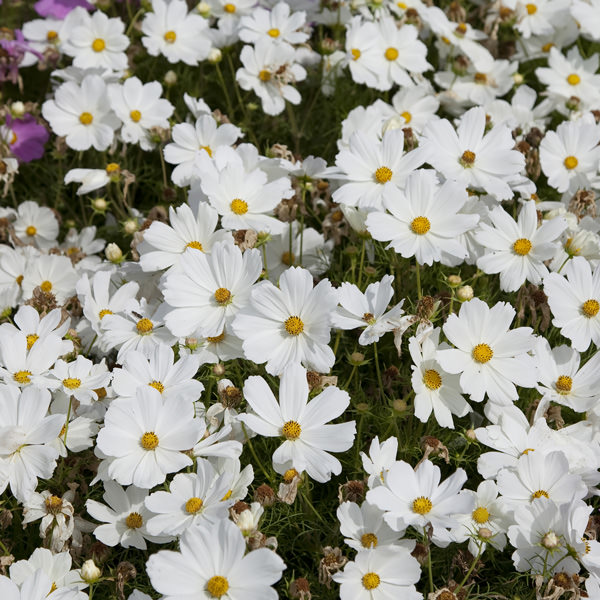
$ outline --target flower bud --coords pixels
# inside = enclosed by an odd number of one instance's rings
[[[87,559],[83,564],[81,568],[81,575],[82,579],[88,583],[93,583],[99,579],[101,575],[101,571],[96,565],[92,559]]]
[[[465,433],[466,438],[471,441],[476,441],[477,439],[476,434],[474,429],[470,428]]]
[[[523,75],[517,72],[513,74],[513,78],[515,85],[519,85],[523,84],[524,80],[524,79]]]
[[[211,8],[210,4],[208,2],[202,1],[198,3],[196,7],[196,11],[202,16],[206,18],[210,16]]]
[[[481,527],[478,531],[478,535],[480,538],[489,539],[493,537],[493,533],[490,529],[485,527]]]
[[[462,278],[458,275],[450,275],[448,278],[448,282],[450,286],[455,287],[461,284],[462,282]]]
[[[407,404],[405,400],[400,398],[393,400],[392,405],[394,410],[399,413],[404,412],[407,408]]]
[[[215,64],[220,62],[222,59],[222,53],[220,49],[218,48],[211,48],[208,55],[207,59],[211,64]]]
[[[358,365],[362,364],[365,358],[365,354],[358,352],[353,352],[350,357],[350,363],[354,365]]]
[[[556,548],[560,545],[560,541],[557,536],[552,530],[544,535],[541,541],[542,546],[546,548],[551,550]]]
[[[465,285],[458,288],[456,293],[459,300],[463,302],[471,300],[474,296],[473,288],[469,285]]]
[[[218,363],[213,366],[212,370],[214,375],[221,376],[225,374],[225,370],[226,370],[224,365],[220,363]]]
[[[164,84],[169,87],[174,86],[177,82],[177,77],[176,73],[172,70],[170,70],[165,73],[163,80]]]
[[[121,250],[117,244],[113,243],[109,243],[106,247],[105,251],[105,255],[108,260],[112,262],[117,264],[123,261],[123,255]]]
[[[108,203],[105,198],[96,198],[91,201],[92,209],[95,211],[100,212],[104,212],[106,211],[108,207]]]
[[[12,115],[16,118],[22,117],[25,113],[25,107],[24,103],[20,101],[15,101],[17,102],[12,103],[10,109]]]
[[[137,220],[133,219],[128,219],[123,225],[125,233],[131,235],[137,231],[138,231],[139,227]]]

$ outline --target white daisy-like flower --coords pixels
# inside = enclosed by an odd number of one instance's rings
[[[379,34],[376,25],[372,22],[366,21],[356,14],[346,25],[345,45],[346,59],[353,81],[374,88],[379,85],[377,68],[378,64],[379,44]]]
[[[423,595],[415,589],[415,585],[421,577],[421,569],[419,563],[410,553],[410,548],[398,546],[375,548],[359,552],[352,561],[347,563],[342,572],[338,572],[333,575],[333,580],[340,584],[340,600],[386,600],[390,598],[402,598],[408,600],[419,600]]]
[[[313,278],[308,270],[297,267],[291,267],[281,275],[278,288],[268,281],[263,281],[253,287],[248,304],[238,312],[232,324],[234,333],[242,339],[245,356],[259,364],[266,363],[266,371],[272,374],[281,374],[288,365],[300,363],[321,373],[328,372],[335,362],[334,353],[328,345],[330,339],[331,315],[337,303],[337,295],[328,280],[323,280],[313,287]]]
[[[219,598],[227,596],[233,599],[244,598],[260,598],[266,600],[277,600],[278,594],[271,586],[279,580],[284,569],[285,565],[279,556],[270,549],[260,548],[246,554],[246,540],[238,527],[228,519],[223,519],[209,527],[189,528],[184,532],[180,540],[179,551],[160,551],[150,556],[146,564],[146,569],[153,587],[166,600],[174,600],[183,596],[202,598]]]
[[[36,202],[28,200],[20,203],[18,207],[16,217],[13,223],[15,233],[21,242],[28,244],[33,244],[39,248],[46,249],[55,246],[59,231],[59,225],[55,214],[50,208],[38,205]]]
[[[383,485],[375,487],[367,492],[367,501],[385,511],[384,519],[394,531],[404,531],[409,525],[421,531],[430,523],[433,529],[432,542],[441,547],[447,546],[451,540],[449,529],[457,524],[454,514],[470,512],[473,508],[473,497],[460,491],[467,478],[465,471],[459,468],[441,484],[441,470],[427,459],[419,465],[416,471],[405,461],[396,461],[385,475]]]
[[[28,45],[42,54],[49,49],[59,49],[62,41],[61,34],[64,30],[64,21],[62,20],[48,17],[44,19],[35,19],[23,23],[22,27],[23,37],[27,40]],[[39,59],[35,57],[36,61]]]
[[[216,336],[204,337],[195,333],[185,339],[180,345],[180,353],[187,355],[191,354],[197,356],[201,364],[215,364],[245,357],[242,346],[242,340],[232,333],[230,325],[226,325],[222,333]]]
[[[71,395],[79,402],[83,404],[90,404],[99,398],[96,390],[107,387],[111,380],[111,373],[107,371],[98,371],[94,372],[94,363],[90,360],[79,354],[75,361],[68,363],[61,359],[57,360],[50,374],[54,376],[60,383],[60,388],[66,395]]]
[[[535,200],[531,200],[523,203],[517,221],[513,220],[503,207],[494,207],[488,215],[493,227],[485,223],[481,223],[475,235],[476,241],[486,249],[486,253],[477,260],[477,265],[483,272],[492,274],[500,273],[500,289],[511,292],[517,291],[525,281],[539,285],[548,272],[545,262],[554,255],[558,246],[558,239],[567,226],[567,221],[559,216],[546,221],[539,227]]]
[[[510,404],[519,397],[515,384],[524,387],[534,387],[537,381],[535,360],[527,353],[534,348],[535,340],[530,327],[524,327],[508,330],[516,312],[508,303],[499,302],[491,308],[477,297],[467,302],[463,303],[458,314],[451,314],[444,325],[443,330],[447,338],[457,348],[438,350],[437,358],[442,368],[450,373],[461,374],[460,383],[464,392],[470,394],[471,400],[481,403],[486,393],[491,401],[506,404]]]
[[[73,57],[73,65],[83,69],[100,67],[114,71],[121,71],[127,68],[127,56],[125,51],[129,45],[129,38],[124,34],[125,25],[120,18],[110,18],[100,10],[95,11],[91,14],[83,7],[77,6],[68,14],[65,25],[66,38],[61,45],[61,50],[69,56]]]
[[[591,342],[600,347],[600,267],[593,270],[590,264],[584,257],[576,257],[567,262],[564,268],[564,275],[556,273],[550,273],[544,280],[544,290],[548,298],[548,303],[553,315],[553,325],[559,328],[562,335],[571,340],[573,348],[580,352],[587,350]]]
[[[78,195],[84,195],[96,190],[103,188],[113,181],[118,180],[119,176],[120,168],[117,163],[108,163],[104,169],[97,169],[77,168],[69,170],[65,175],[64,180],[64,184],[75,183],[81,184],[76,193]]]
[[[360,452],[363,468],[368,475],[368,486],[372,488],[383,483],[385,476],[389,469],[396,461],[398,446],[398,439],[394,437],[389,438],[380,444],[378,436],[375,436],[371,442],[369,449],[369,453]]]
[[[91,499],[86,500],[86,511],[95,519],[103,524],[96,526],[94,530],[94,536],[105,545],[112,547],[120,545],[124,548],[137,548],[141,550],[147,550],[146,540],[156,543],[163,543],[172,539],[167,536],[152,536],[147,529],[147,523],[152,514],[145,506],[144,502],[148,494],[148,490],[132,485],[125,489],[115,482],[107,479],[104,483],[104,491],[103,498],[106,505]]]
[[[187,3],[183,0],[152,0],[152,12],[147,12],[142,23],[142,43],[152,57],[162,54],[171,63],[183,62],[189,65],[194,66],[207,57],[211,46],[209,39],[206,34],[208,22],[198,14],[188,13]]]
[[[55,594],[56,600],[85,600],[89,596],[75,587],[66,587],[56,588],[55,584],[43,569],[38,569],[24,581],[19,586],[11,579],[3,575],[0,576],[0,592],[5,599],[10,600],[45,600],[49,594]]]
[[[218,126],[214,118],[210,115],[201,115],[194,124],[182,123],[175,126],[172,131],[173,142],[165,146],[164,151],[165,160],[169,163],[177,165],[174,169],[171,176],[174,183],[179,186],[186,186],[199,176],[197,172],[197,162],[199,157],[204,154],[212,157],[217,148],[224,146],[231,146],[243,134],[238,127],[228,123]]]
[[[570,9],[571,13],[581,32],[584,36],[593,40],[600,40],[600,0],[573,0]]]
[[[28,559],[17,561],[10,566],[9,571],[11,580],[19,585],[40,569],[48,576],[56,588],[70,587],[81,590],[88,587],[88,583],[82,580],[80,570],[71,569],[72,563],[71,555],[67,552],[60,552],[54,555],[48,548],[36,548]]]
[[[168,100],[161,98],[162,90],[161,83],[154,81],[144,84],[136,77],[130,77],[121,85],[112,84],[107,88],[112,110],[123,123],[120,133],[123,140],[128,143],[138,143],[142,149],[148,151],[153,149],[155,145],[150,136],[150,129],[154,127],[169,128],[169,118],[175,109]]]
[[[306,15],[305,11],[291,12],[290,6],[285,2],[279,2],[270,10],[257,6],[250,15],[241,17],[239,25],[239,38],[246,43],[253,43],[260,39],[266,39],[275,42],[284,42],[292,45],[304,43],[310,37],[305,31],[297,31],[305,25]]]
[[[516,2],[510,2],[508,6],[512,9],[516,9],[516,13],[517,21],[516,28],[524,38],[528,38],[534,35],[550,35],[554,33],[555,29],[560,27],[562,19],[568,18],[568,4],[562,0],[529,0],[525,1],[519,0]]]
[[[414,257],[419,264],[448,263],[448,257],[460,260],[467,257],[467,250],[456,238],[475,227],[479,219],[478,214],[463,214],[459,212],[468,199],[464,186],[452,181],[447,181],[439,187],[434,171],[419,170],[408,176],[404,190],[391,194],[383,193],[383,205],[388,212],[371,212],[366,219],[367,228],[375,240],[389,241],[387,248],[391,248],[406,258]]]
[[[59,86],[55,93],[54,98],[46,101],[42,106],[42,113],[56,135],[65,136],[67,145],[72,149],[80,151],[86,150],[93,146],[97,151],[105,151],[113,141],[114,131],[120,126],[120,121],[111,110],[105,81],[99,75],[86,75],[80,85],[70,80]]]
[[[115,393],[118,397],[131,399],[135,398],[137,389],[144,386],[149,386],[159,391],[165,400],[180,398],[192,401],[198,400],[204,388],[204,384],[192,378],[197,374],[200,363],[199,358],[195,355],[189,355],[182,356],[175,362],[174,357],[174,352],[168,345],[160,343],[156,346],[150,356],[146,357],[143,353],[133,350],[126,353],[122,367],[113,369],[113,377],[112,386]]]
[[[401,89],[394,95],[391,102],[394,113],[387,122],[388,127],[395,123],[400,127],[410,127],[413,132],[420,134],[429,121],[435,119],[440,103],[434,94],[431,85],[426,80],[414,86]]]
[[[105,455],[113,458],[108,467],[108,475],[122,485],[132,484],[149,488],[164,482],[167,474],[179,471],[192,463],[192,459],[182,452],[194,447],[202,435],[202,421],[194,418],[194,404],[187,399],[173,398],[167,401],[162,397],[159,391],[149,386],[137,388],[136,399],[113,401],[106,412],[103,429],[98,434],[97,447]]]
[[[180,535],[189,527],[204,527],[208,524],[216,522],[227,518],[229,508],[233,502],[225,499],[229,489],[229,478],[227,474],[218,474],[207,459],[198,459],[195,473],[176,474],[169,486],[169,491],[157,491],[146,498],[145,505],[155,516],[151,517],[147,524],[148,532],[154,535]]]
[[[214,245],[210,256],[190,248],[181,258],[178,271],[168,272],[164,280],[163,291],[165,302],[173,309],[168,311],[165,317],[166,325],[175,336],[181,337],[198,332],[204,337],[220,335],[235,316],[247,303],[253,285],[262,272],[262,260],[258,249],[249,249],[242,253],[239,247],[229,242],[220,242]]]
[[[35,260],[29,262],[23,278],[22,285],[24,298],[28,299],[32,297],[35,288],[39,287],[43,293],[51,293],[59,304],[64,303],[67,299],[75,294],[75,287],[79,276],[73,267],[70,259],[64,256],[50,255],[44,255]]]
[[[344,330],[364,328],[358,340],[360,345],[368,345],[379,340],[381,336],[399,326],[401,317],[404,313],[402,307],[403,299],[387,312],[388,305],[394,293],[392,285],[394,277],[386,274],[380,282],[376,282],[369,285],[363,294],[357,286],[344,281],[338,290],[339,305],[332,314],[332,327]]]
[[[347,407],[350,399],[347,393],[332,386],[326,388],[317,396],[308,402],[309,389],[305,369],[298,365],[290,365],[280,377],[279,404],[265,380],[259,376],[248,377],[244,386],[244,396],[254,413],[240,415],[239,419],[258,434],[268,437],[282,437],[286,439],[273,454],[273,466],[280,475],[292,468],[299,472],[306,471],[311,478],[323,483],[341,472],[341,463],[328,452],[342,452],[351,447],[354,440],[356,428],[354,421],[337,424],[326,424],[341,415]]]
[[[409,341],[409,351],[414,364],[411,382],[415,393],[415,416],[423,422],[427,422],[432,412],[439,425],[443,427],[454,428],[453,415],[460,417],[464,416],[470,412],[471,408],[462,395],[460,385],[459,376],[448,373],[442,369],[437,360],[437,353],[439,349],[450,348],[447,344],[439,343],[440,328],[436,328],[420,342],[416,337],[411,337]]]

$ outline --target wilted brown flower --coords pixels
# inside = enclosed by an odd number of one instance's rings
[[[332,575],[341,569],[348,561],[347,557],[343,556],[341,549],[328,546],[323,549],[323,557],[319,564],[319,582],[324,585],[329,589],[332,581]]]

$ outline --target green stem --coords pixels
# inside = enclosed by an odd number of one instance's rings
[[[216,72],[222,89],[224,94],[227,106],[228,114],[230,121],[234,122],[234,110],[232,102],[220,67],[219,63],[215,63]]]
[[[364,265],[365,251],[365,241],[363,238],[362,242],[362,246],[360,260],[358,278],[358,282],[357,284],[360,289],[362,279]]]
[[[381,396],[385,398],[385,395],[382,380],[381,372],[380,368],[378,355],[377,342],[373,342],[374,351],[374,355],[376,371],[379,388],[381,392]]]
[[[422,299],[421,277],[420,270],[420,266],[417,260],[416,262],[416,280],[417,290],[418,300]]]
[[[478,548],[478,552],[471,565],[465,576],[462,581],[459,585],[454,591],[457,596],[458,594],[468,580],[476,565],[480,558],[483,545],[483,542],[480,542]]]
[[[263,244],[262,249],[263,255],[264,271],[265,275],[265,279],[268,279],[268,269],[267,262],[266,249],[266,245]]]
[[[427,560],[428,566],[428,577],[430,590],[431,594],[434,594],[433,572],[432,568],[431,547],[431,542],[428,537],[426,529],[424,527],[424,539],[427,543],[428,556]]]
[[[255,463],[259,466],[265,477],[269,483],[272,483],[272,478],[263,466],[263,462],[259,459],[257,455],[251,439],[248,434],[244,423],[241,424],[246,440],[245,439],[246,443],[251,453]]]

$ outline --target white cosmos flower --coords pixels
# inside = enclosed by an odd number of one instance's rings
[[[427,155],[427,161],[445,177],[476,189],[482,189],[499,200],[512,198],[513,194],[510,185],[517,180],[525,165],[525,158],[519,151],[513,150],[514,144],[510,129],[504,125],[496,125],[490,132],[485,133],[485,109],[475,106],[464,114],[456,131],[447,119],[441,119],[430,122],[425,128],[422,142],[423,150]]]
[[[20,203],[17,210],[17,214],[13,223],[14,231],[20,241],[26,244],[33,244],[39,248],[46,249],[51,247],[56,244],[59,231],[59,225],[55,214],[50,208],[43,206],[39,206],[36,202],[28,200]]]
[[[147,12],[142,22],[142,43],[152,57],[162,54],[171,63],[183,62],[189,65],[194,66],[207,57],[210,50],[210,41],[205,33],[208,26],[207,21],[198,14],[188,13],[187,3],[183,0],[152,0],[152,12]]]
[[[414,364],[412,368],[413,372],[411,380],[415,395],[414,403],[415,407],[415,416],[423,422],[427,422],[432,412],[439,425],[443,427],[454,428],[453,415],[460,417],[464,416],[470,412],[471,408],[462,395],[460,385],[459,376],[448,373],[442,369],[437,360],[437,350],[449,348],[447,344],[439,343],[440,328],[436,328],[419,343],[418,339],[414,336],[409,339],[409,351]]]
[[[83,195],[102,188],[109,184],[113,179],[119,175],[119,166],[115,163],[108,163],[105,169],[87,169],[77,168],[69,170],[65,175],[64,182],[66,184],[75,182],[81,184],[77,191],[77,195]]]
[[[333,580],[340,584],[340,600],[387,600],[391,598],[400,598],[408,600],[418,600],[422,598],[422,594],[417,591],[414,584],[418,582],[421,576],[421,569],[419,563],[410,553],[410,548],[397,546],[368,549],[358,553],[352,561],[347,563],[343,571],[333,574]]]
[[[571,5],[570,9],[571,13],[581,32],[584,36],[593,40],[600,40],[600,0],[574,0]]]
[[[108,475],[123,485],[133,484],[142,487],[150,488],[164,482],[168,473],[177,472],[193,463],[191,458],[182,452],[194,447],[202,435],[202,422],[194,417],[194,405],[187,399],[173,398],[166,401],[157,390],[149,386],[139,387],[135,399],[113,401],[105,415],[104,427],[98,434],[97,447],[105,456],[114,457],[108,467]]]
[[[254,46],[243,46],[239,57],[244,66],[236,71],[236,78],[241,88],[245,90],[253,90],[257,96],[261,99],[263,111],[269,115],[279,115],[285,108],[285,100],[293,104],[299,104],[301,100],[300,94],[296,88],[291,85],[306,78],[306,70],[299,64],[295,62],[295,50],[287,44],[276,44],[263,39],[258,39]]]
[[[544,290],[548,298],[548,303],[553,315],[553,325],[559,328],[562,335],[571,340],[572,346],[581,353],[587,350],[591,342],[600,347],[600,268],[592,269],[590,263],[583,257],[576,256],[567,262],[563,270],[564,274],[550,273],[544,280]]]
[[[154,535],[180,535],[189,527],[205,527],[209,524],[227,518],[229,508],[233,502],[223,500],[229,489],[229,478],[227,474],[218,474],[207,459],[198,459],[195,473],[180,473],[175,476],[169,486],[169,491],[156,491],[146,498],[145,505],[154,514],[147,523],[148,532]]]
[[[249,249],[242,253],[239,247],[230,242],[219,242],[213,246],[212,253],[208,255],[193,249],[188,249],[180,260],[179,269],[166,275],[163,286],[164,301],[173,309],[168,311],[165,317],[166,325],[174,335],[180,337],[199,332],[203,337],[218,336],[224,331],[225,325],[230,323],[239,310],[246,305],[253,285],[260,275],[262,268],[262,260],[258,249]]]
[[[218,147],[225,146],[231,146],[243,134],[238,127],[228,123],[218,126],[212,115],[202,115],[196,120],[194,125],[187,123],[182,123],[175,126],[172,131],[173,142],[166,145],[163,151],[166,162],[177,165],[172,172],[171,177],[174,183],[179,186],[189,185],[195,178],[199,177],[197,170],[199,156],[208,154],[211,158]]]
[[[167,345],[162,343],[157,345],[148,357],[139,351],[131,350],[125,355],[122,367],[113,369],[113,379],[112,386],[115,393],[119,398],[135,398],[138,387],[149,386],[159,391],[165,400],[181,398],[194,402],[199,398],[205,386],[200,382],[194,379],[199,367],[200,361],[198,357],[194,355],[181,356],[176,362],[174,358],[174,351]]]
[[[389,241],[387,248],[391,248],[406,258],[414,257],[419,264],[432,264],[439,261],[446,265],[450,261],[467,258],[467,249],[456,238],[475,227],[479,219],[478,214],[461,214],[459,211],[468,199],[464,186],[452,181],[447,181],[439,187],[434,171],[418,170],[407,177],[404,191],[392,190],[383,193],[383,205],[389,213],[374,211],[368,215],[366,225],[373,238],[380,241]]]
[[[67,587],[79,589],[84,589],[89,586],[81,577],[80,570],[71,570],[72,562],[71,556],[69,552],[61,552],[54,554],[48,549],[39,547],[35,549],[29,558],[25,560],[20,560],[12,564],[9,569],[10,579],[19,586],[40,568],[50,579],[56,588],[60,588]]]
[[[394,291],[392,285],[394,277],[386,274],[381,281],[370,284],[363,295],[356,285],[344,281],[338,290],[339,305],[332,314],[332,327],[344,330],[364,328],[358,340],[360,345],[368,345],[379,340],[381,336],[399,326],[401,317],[404,313],[402,307],[403,299],[387,312],[388,304],[393,297]]]
[[[39,390],[32,386],[22,391],[14,386],[0,386],[0,399],[2,406],[0,413],[0,488],[2,492],[9,486],[12,493],[19,502],[25,502],[37,486],[38,478],[48,479],[52,477],[56,464],[58,453],[50,444],[59,435],[63,422],[63,415],[47,415],[51,397],[47,390]]]
[[[222,333],[217,336],[204,337],[195,333],[188,337],[184,341],[185,345],[180,345],[180,353],[187,355],[191,354],[196,355],[199,359],[201,364],[213,364],[241,358],[244,358],[244,353],[242,347],[242,340],[232,333],[230,325],[226,325]]]
[[[354,421],[337,424],[326,424],[341,415],[347,407],[350,399],[347,393],[332,386],[326,388],[317,396],[308,402],[309,389],[305,369],[298,365],[292,365],[285,370],[281,377],[278,403],[265,380],[259,376],[252,376],[247,379],[244,386],[244,397],[255,414],[242,414],[238,418],[259,435],[270,437],[282,437],[286,439],[273,454],[273,464],[276,471],[281,474],[292,468],[299,472],[306,471],[311,478],[323,483],[341,472],[341,463],[328,452],[343,452],[352,446],[356,429]]]
[[[150,556],[146,564],[146,569],[153,587],[166,600],[172,600],[183,597],[206,598],[217,598],[226,597],[232,600],[252,599],[277,600],[278,594],[271,586],[279,580],[286,565],[276,553],[266,548],[255,549],[244,556],[246,549],[246,540],[238,527],[228,519],[223,519],[208,527],[188,528],[183,534],[179,542],[179,551],[161,551]]]
[[[388,124],[395,119],[401,119],[400,126],[410,127],[413,132],[420,134],[423,130],[427,122],[436,118],[436,114],[440,104],[433,91],[430,83],[421,82],[413,87],[407,87],[396,92],[392,99],[392,103],[394,114],[388,121]]]
[[[56,600],[85,600],[89,596],[74,587],[63,587],[57,588],[55,584],[49,576],[45,573],[43,569],[38,569],[24,581],[19,586],[11,579],[3,575],[0,576],[0,593],[5,600],[45,600],[48,595],[53,594]]]
[[[137,548],[141,550],[147,550],[146,540],[156,543],[163,543],[171,540],[169,536],[152,536],[147,529],[147,524],[152,514],[143,504],[148,494],[148,490],[131,485],[126,490],[114,481],[108,480],[104,482],[105,491],[102,497],[108,506],[91,499],[86,500],[86,511],[95,519],[103,523],[95,527],[94,536],[105,545],[112,547],[120,545],[124,548]]]
[[[385,475],[391,466],[396,460],[398,448],[398,439],[392,436],[380,444],[378,436],[375,436],[371,442],[368,455],[364,452],[360,452],[363,468],[369,476],[368,481],[368,486],[372,488],[383,483]]]
[[[486,249],[486,253],[477,260],[477,265],[483,272],[492,274],[500,273],[500,289],[511,292],[517,291],[526,281],[539,285],[548,272],[545,262],[554,256],[558,245],[558,239],[567,226],[567,221],[560,216],[544,221],[539,228],[535,201],[531,200],[523,203],[517,221],[513,220],[503,207],[494,207],[488,215],[493,227],[485,223],[481,223],[475,235],[475,240]]]
[[[484,302],[476,298],[462,304],[458,315],[451,313],[443,328],[444,334],[456,348],[439,350],[437,354],[437,358],[442,368],[451,373],[461,373],[460,383],[464,392],[470,394],[471,399],[476,402],[482,402],[486,393],[491,401],[507,404],[518,398],[515,384],[524,387],[534,387],[537,381],[535,360],[527,353],[534,348],[535,340],[530,327],[524,327],[508,330],[516,312],[508,303],[499,302],[491,308]]]
[[[127,56],[125,52],[129,44],[129,38],[124,33],[125,26],[121,18],[110,18],[99,9],[91,14],[83,7],[77,6],[68,14],[63,31],[66,33],[66,38],[61,45],[61,50],[69,56],[73,57],[73,65],[83,69],[100,67],[114,71],[121,71],[127,68]]]
[[[120,126],[120,121],[111,110],[105,81],[99,75],[86,75],[80,85],[72,81],[67,82],[58,87],[55,93],[54,99],[48,100],[42,105],[42,113],[45,119],[49,122],[54,133],[60,136],[66,136],[66,143],[70,148],[80,151],[86,150],[93,146],[98,151],[105,151],[113,141],[114,131]]]
[[[26,269],[22,283],[24,298],[28,299],[33,296],[33,292],[36,287],[40,287],[41,291],[47,293],[51,293],[59,304],[64,303],[67,299],[75,294],[75,286],[78,280],[78,276],[69,258],[63,256],[51,255],[44,255],[35,260],[29,262]]]
[[[76,360],[68,363],[61,359],[57,360],[50,374],[54,376],[60,383],[60,388],[67,396],[71,395],[79,402],[83,404],[89,404],[98,399],[98,395],[95,390],[107,387],[111,380],[111,373],[107,371],[98,371],[94,372],[94,365],[92,361],[79,354]]]
[[[384,484],[367,491],[367,501],[385,511],[384,519],[393,530],[402,531],[410,525],[422,532],[429,522],[433,528],[432,542],[441,547],[446,547],[451,540],[448,528],[455,527],[457,522],[453,514],[470,512],[473,507],[473,499],[470,495],[460,491],[467,478],[465,471],[459,468],[441,484],[441,470],[429,460],[424,460],[415,471],[408,463],[396,460],[384,477]]]
[[[331,315],[337,303],[337,295],[328,280],[323,280],[313,287],[313,278],[308,270],[297,267],[291,267],[281,275],[278,288],[268,281],[263,281],[253,287],[248,304],[238,312],[232,324],[234,333],[242,339],[245,356],[258,364],[267,363],[266,370],[271,374],[280,374],[288,365],[300,363],[321,373],[328,372],[335,362],[334,353],[328,345],[330,339]]]
[[[121,137],[127,143],[138,143],[142,149],[148,151],[153,149],[155,145],[150,136],[150,129],[154,127],[169,128],[169,118],[175,109],[168,100],[161,98],[162,86],[159,82],[155,81],[143,84],[137,77],[129,77],[122,85],[112,84],[108,86],[108,94],[112,109],[123,124],[121,131]]]
[[[358,131],[350,136],[348,149],[343,149],[336,157],[336,164],[343,175],[337,176],[345,182],[333,194],[333,201],[349,206],[357,206],[363,209],[371,209],[383,210],[384,199],[388,194],[394,198],[396,190],[403,187],[408,175],[424,163],[427,158],[420,149],[403,154],[404,134],[401,128],[385,131],[381,140]]]
[[[304,43],[310,37],[306,32],[298,31],[305,23],[307,14],[303,11],[291,12],[290,6],[285,2],[278,2],[270,11],[260,7],[254,8],[251,14],[240,19],[239,30],[239,38],[246,43],[253,43],[259,39],[280,43],[284,42],[292,45]]]
[[[160,270],[178,264],[187,248],[191,248],[206,253],[210,253],[213,245],[217,242],[229,240],[233,243],[230,233],[223,230],[215,231],[218,221],[218,212],[205,202],[199,202],[195,210],[191,208],[189,204],[183,204],[177,208],[169,207],[169,225],[156,220],[144,232],[143,243],[138,246],[141,267],[145,272]]]

